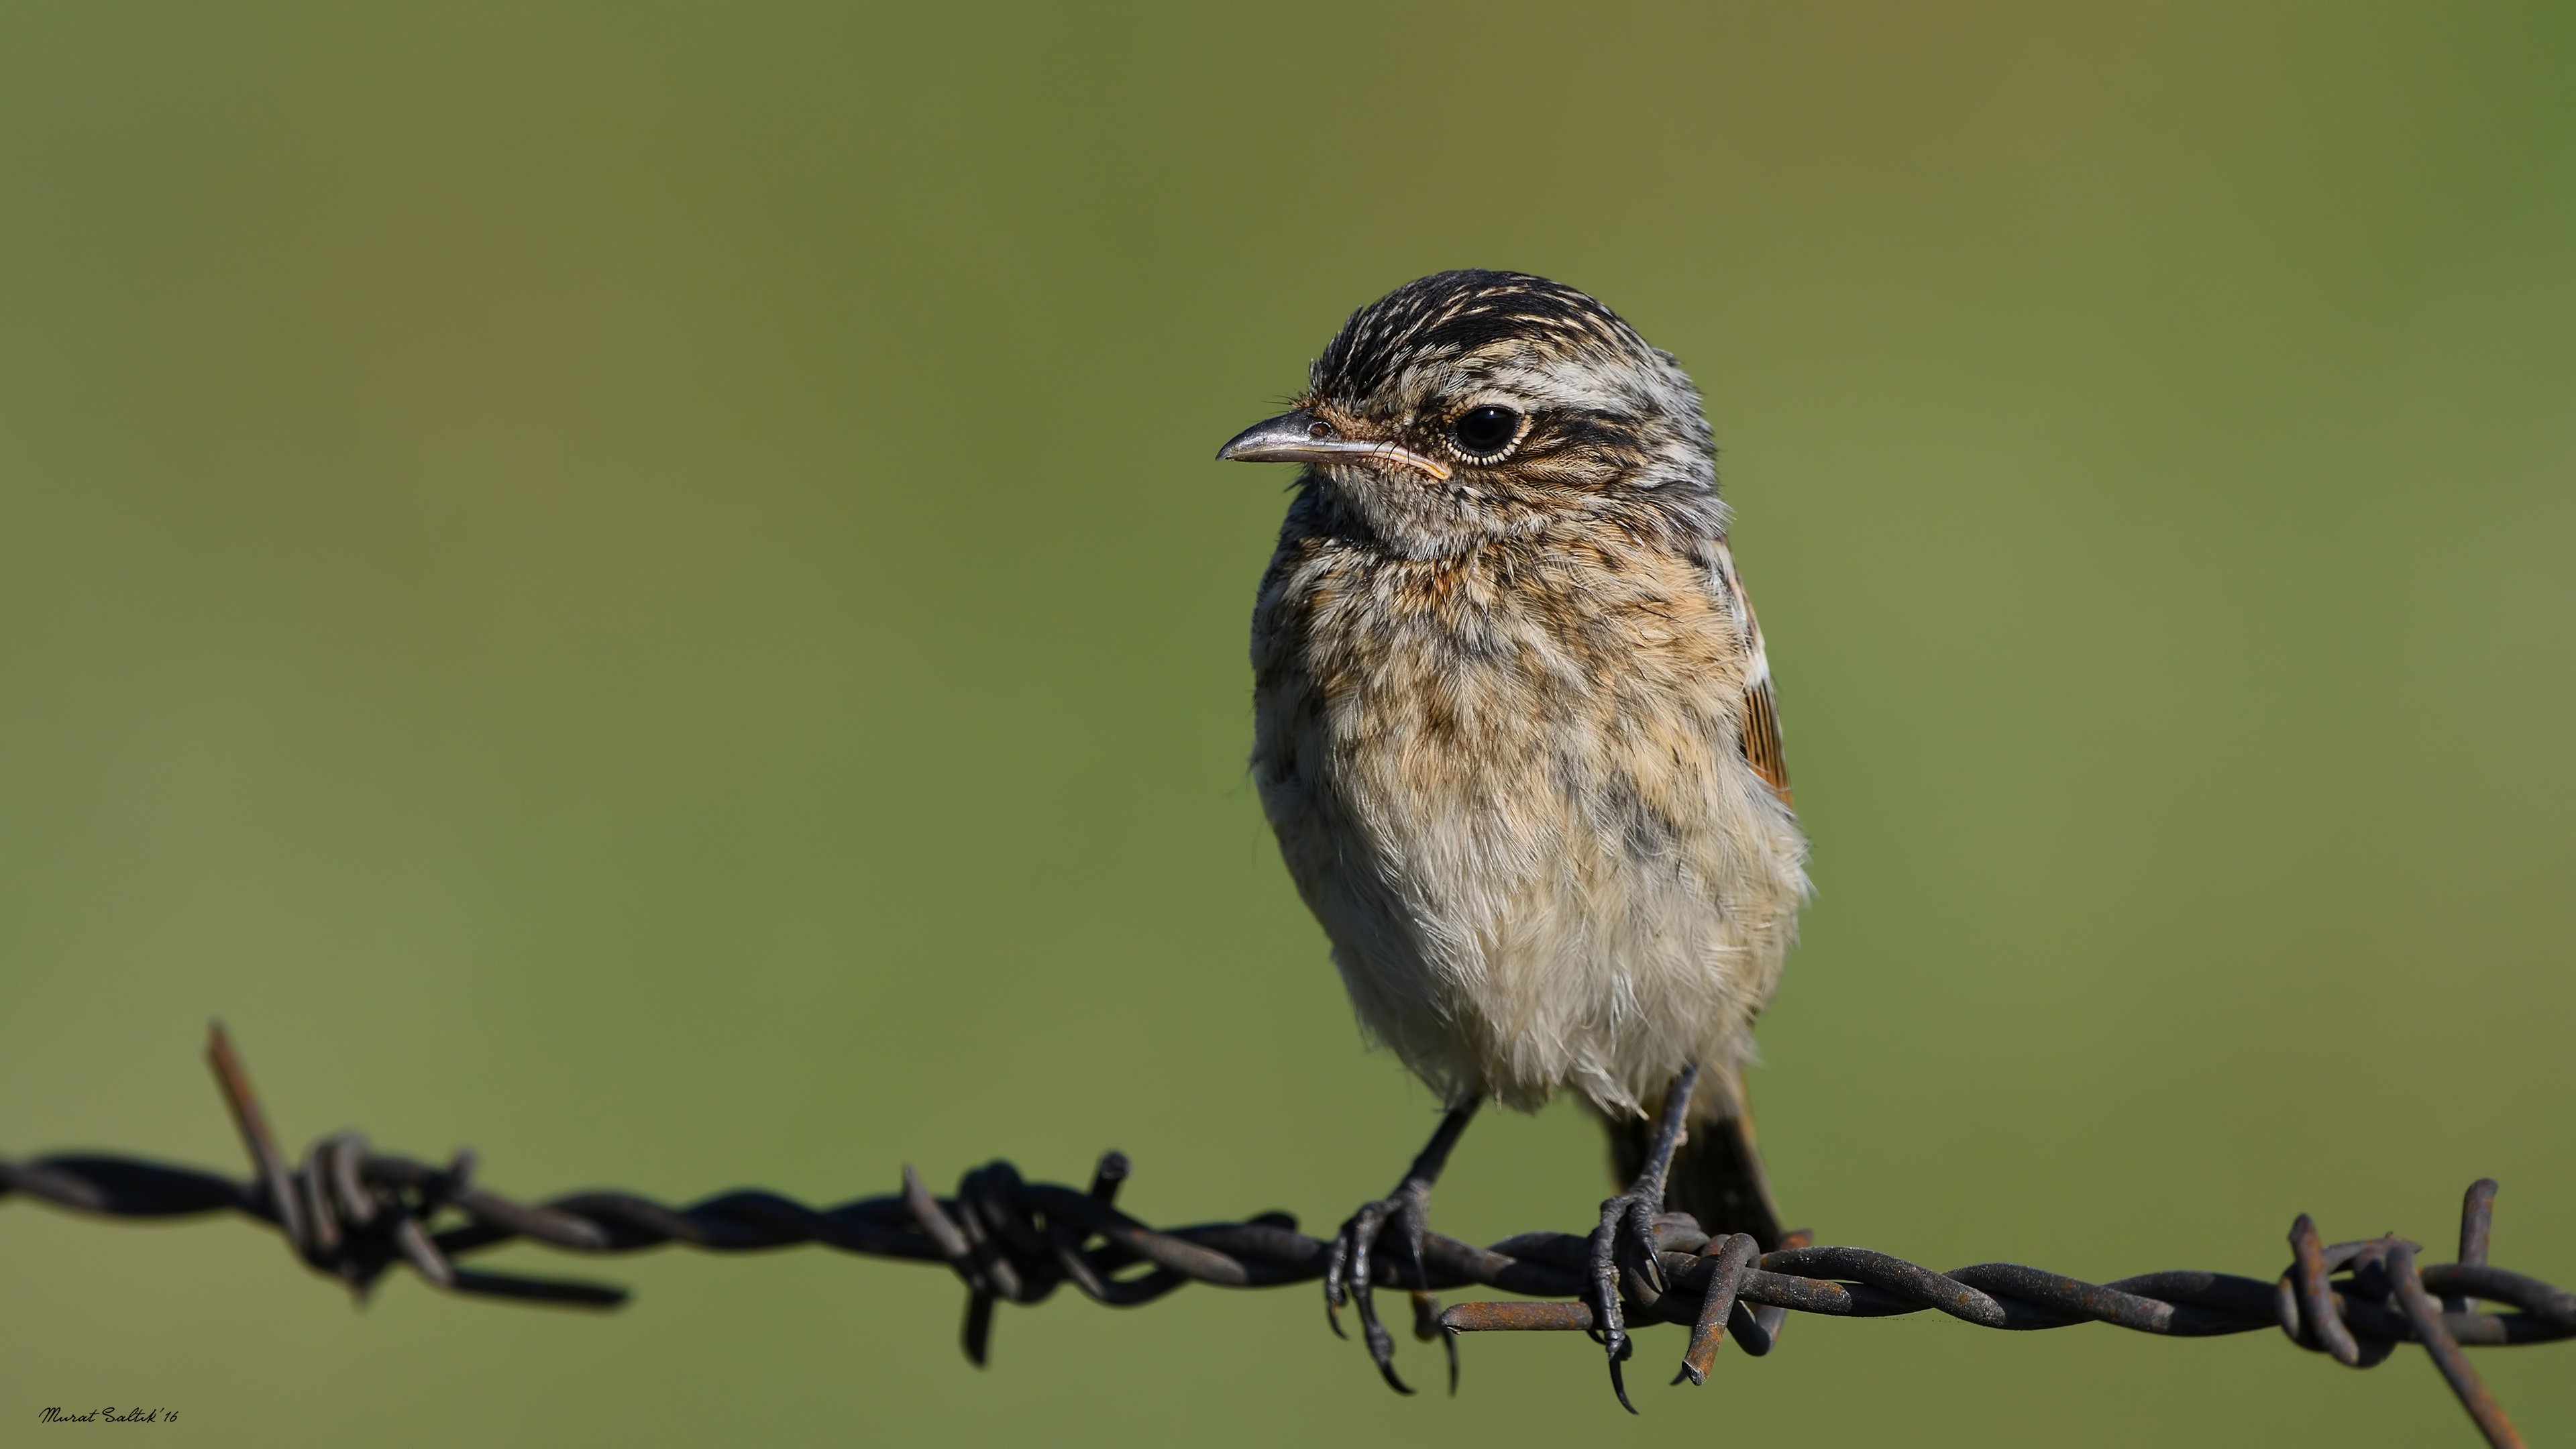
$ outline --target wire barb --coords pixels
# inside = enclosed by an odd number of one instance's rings
[[[1192,1282],[1253,1289],[1316,1282],[1356,1243],[1309,1238],[1285,1212],[1158,1231],[1115,1206],[1131,1165],[1122,1153],[1104,1153],[1086,1190],[1025,1180],[1004,1161],[967,1172],[953,1197],[937,1197],[908,1165],[898,1193],[815,1209],[769,1191],[735,1190],[678,1209],[628,1192],[582,1192],[527,1206],[475,1185],[472,1154],[458,1152],[444,1168],[375,1151],[353,1131],[322,1138],[296,1167],[281,1153],[233,1044],[217,1025],[207,1057],[252,1164],[251,1180],[106,1154],[62,1154],[0,1163],[0,1188],[72,1211],[135,1221],[230,1211],[276,1228],[302,1263],[362,1297],[397,1264],[455,1294],[604,1310],[628,1301],[616,1286],[479,1272],[459,1264],[467,1255],[521,1239],[578,1254],[624,1253],[676,1244],[721,1253],[813,1243],[858,1256],[949,1265],[968,1291],[961,1343],[974,1363],[986,1363],[997,1303],[1038,1304],[1068,1281],[1088,1299],[1118,1308],[1148,1303]],[[2576,1339],[2576,1294],[2488,1263],[2496,1183],[2484,1178],[2465,1194],[2456,1263],[2419,1265],[2420,1246],[2394,1236],[2327,1245],[2304,1213],[2292,1225],[2290,1265],[2273,1281],[2183,1269],[2095,1284],[2019,1264],[1986,1263],[1941,1273],[1890,1255],[1789,1234],[1767,1255],[1741,1234],[1713,1240],[1688,1216],[1670,1212],[1629,1226],[1614,1278],[1621,1329],[1668,1322],[1692,1329],[1677,1382],[1705,1383],[1725,1337],[1756,1358],[1775,1348],[1789,1312],[1866,1318],[1936,1311],[1985,1327],[2020,1331],[2098,1322],[2145,1333],[2193,1338],[2280,1328],[2295,1344],[2358,1368],[2385,1361],[2402,1342],[2421,1343],[2491,1447],[2518,1449],[2522,1441],[2468,1362],[2466,1348]],[[1603,1332],[1596,1247],[1588,1235],[1537,1231],[1482,1248],[1428,1231],[1371,1245],[1363,1281],[1408,1291],[1417,1339],[1442,1341],[1455,1391],[1458,1335],[1494,1331]],[[1473,1285],[1539,1301],[1468,1301],[1440,1309],[1435,1293]]]

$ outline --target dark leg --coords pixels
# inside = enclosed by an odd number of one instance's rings
[[[1403,1233],[1416,1288],[1426,1284],[1422,1255],[1429,1197],[1449,1154],[1481,1103],[1478,1098],[1449,1110],[1431,1140],[1389,1197],[1366,1204],[1343,1225],[1330,1247],[1324,1284],[1329,1322],[1337,1335],[1342,1335],[1337,1312],[1346,1299],[1355,1299],[1370,1355],[1388,1384],[1401,1393],[1412,1393],[1391,1367],[1395,1342],[1376,1316],[1371,1279],[1374,1251],[1383,1232],[1391,1223]],[[1451,1379],[1455,1389],[1454,1346]]]
[[[1634,1347],[1625,1332],[1621,1304],[1621,1273],[1635,1274],[1642,1288],[1659,1292],[1662,1274],[1654,1256],[1654,1219],[1661,1210],[1667,1176],[1683,1136],[1690,1098],[1700,1070],[1695,1064],[1683,1070],[1669,1090],[1662,1119],[1641,1171],[1625,1192],[1603,1202],[1599,1224],[1590,1241],[1591,1273],[1590,1294],[1598,1335],[1606,1351],[1613,1386],[1624,1408],[1636,1413],[1625,1392],[1621,1366]]]
[[[1765,1253],[1782,1246],[1783,1231],[1754,1139],[1752,1120],[1741,1088],[1717,1074],[1703,1072],[1708,1091],[1718,1099],[1703,1107],[1696,1092],[1686,1138],[1673,1158],[1666,1184],[1664,1211],[1687,1213],[1714,1239],[1738,1233],[1750,1235]],[[1605,1119],[1614,1185],[1624,1187],[1642,1171],[1657,1136],[1658,1120]],[[1731,1106],[1732,1112],[1711,1110]]]

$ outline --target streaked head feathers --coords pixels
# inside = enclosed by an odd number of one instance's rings
[[[1421,278],[1356,311],[1310,368],[1309,390],[1296,411],[1241,434],[1221,457],[1308,462],[1306,482],[1392,551],[1415,557],[1439,555],[1494,538],[1530,536],[1556,522],[1588,527],[1613,514],[1658,533],[1721,535],[1713,443],[1696,390],[1671,356],[1649,345],[1616,314],[1582,291],[1529,274],[1461,269]]]

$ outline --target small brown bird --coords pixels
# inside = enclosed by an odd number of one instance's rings
[[[1483,1100],[1531,1111],[1570,1085],[1603,1116],[1626,1191],[1606,1202],[1592,1242],[1592,1300],[1616,1386],[1627,1353],[1618,1286],[1623,1268],[1655,1281],[1650,1222],[1668,1202],[1716,1234],[1746,1232],[1768,1250],[1781,1234],[1753,1144],[1740,1078],[1753,1023],[1772,993],[1808,890],[1761,636],[1728,550],[1711,437],[1696,390],[1675,362],[1589,295],[1529,274],[1466,269],[1416,280],[1354,314],[1313,365],[1304,399],[1225,444],[1219,459],[1304,464],[1252,619],[1257,721],[1252,773],[1293,879],[1324,928],[1360,1021],[1450,1105],[1440,1129],[1389,1198],[1366,1204],[1340,1231],[1326,1282],[1328,1312],[1355,1297],[1372,1356],[1391,1385],[1405,1391],[1371,1298],[1372,1257],[1392,1224],[1418,1273],[1428,1197],[1449,1152]]]

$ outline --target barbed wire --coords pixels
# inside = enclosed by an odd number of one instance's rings
[[[1289,1213],[1155,1230],[1114,1206],[1130,1163],[1117,1151],[1103,1155],[1087,1190],[1026,1180],[1000,1160],[966,1173],[952,1197],[936,1197],[907,1165],[901,1192],[818,1209],[764,1190],[731,1191],[678,1209],[633,1193],[594,1190],[525,1205],[478,1186],[470,1152],[439,1166],[377,1152],[356,1132],[325,1137],[292,1167],[279,1147],[227,1035],[216,1026],[207,1057],[255,1167],[251,1180],[120,1156],[64,1153],[0,1165],[0,1190],[106,1218],[160,1219],[229,1211],[276,1227],[300,1262],[363,1296],[398,1264],[450,1293],[593,1308],[618,1307],[629,1295],[613,1285],[475,1271],[461,1257],[521,1239],[564,1251],[605,1255],[679,1245],[726,1253],[812,1243],[868,1257],[947,1264],[968,1288],[962,1347],[976,1365],[987,1363],[995,1303],[1038,1304],[1068,1282],[1093,1301],[1121,1308],[1148,1303],[1190,1283],[1257,1289],[1321,1280],[1331,1244],[1303,1234]],[[2464,1196],[2457,1262],[2421,1265],[2421,1245],[2395,1236],[2327,1245],[2305,1213],[2291,1229],[2292,1262],[2275,1281],[2180,1269],[2097,1284],[2017,1264],[1987,1262],[1943,1273],[1867,1248],[1813,1244],[1802,1231],[1766,1254],[1744,1234],[1713,1238],[1684,1213],[1657,1218],[1652,1255],[1622,1270],[1627,1321],[1683,1323],[1693,1330],[1675,1382],[1704,1383],[1726,1338],[1758,1357],[1778,1346],[1789,1312],[1873,1318],[1934,1310],[1985,1328],[2034,1331],[2097,1322],[2146,1333],[2195,1338],[2278,1328],[2296,1344],[2358,1369],[2382,1363],[2403,1342],[2421,1343],[2490,1446],[2524,1443],[2470,1365],[2463,1348],[2576,1339],[2576,1294],[2486,1263],[2496,1182],[2482,1178]],[[1533,1231],[1481,1248],[1433,1232],[1420,1253],[1380,1252],[1372,1278],[1410,1293],[1416,1338],[1444,1344],[1454,1393],[1458,1334],[1497,1331],[1598,1331],[1584,1295],[1590,1254],[1586,1235]],[[1478,1301],[1440,1308],[1437,1293],[1474,1286],[1554,1301]]]

